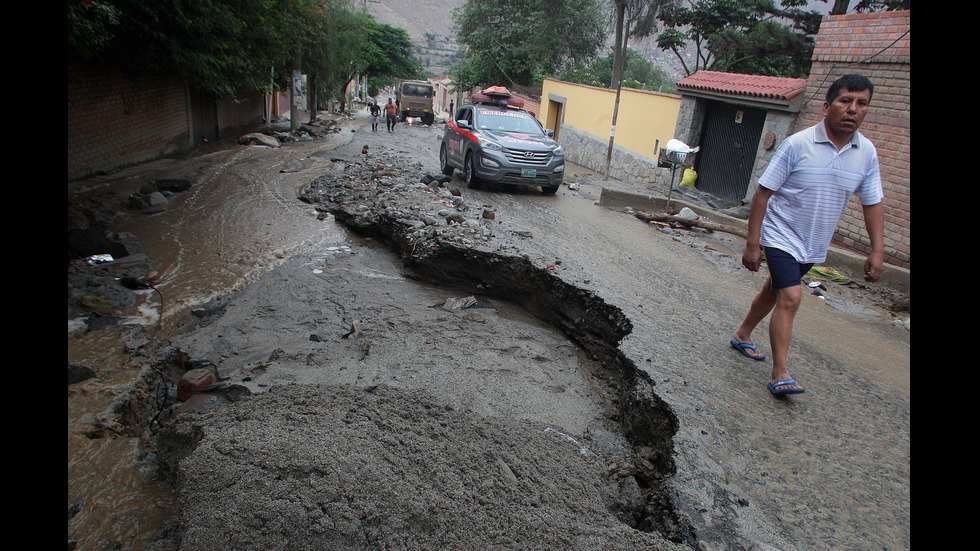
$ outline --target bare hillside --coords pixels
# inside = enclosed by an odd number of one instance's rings
[[[426,44],[426,33],[450,37],[455,41],[455,34],[452,15],[453,9],[465,4],[465,0],[367,0],[366,4],[368,11],[379,22],[405,29],[409,34],[413,42],[417,44]]]

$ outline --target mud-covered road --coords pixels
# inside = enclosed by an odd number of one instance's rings
[[[232,222],[266,231],[245,245],[217,246],[248,273],[218,287],[238,290],[205,309],[202,321],[175,332],[186,312],[171,313],[168,345],[214,367],[227,387],[248,389],[234,404],[176,417],[161,444],[160,456],[176,479],[177,513],[154,549],[269,548],[422,549],[614,549],[689,548],[702,540],[716,549],[901,549],[910,547],[910,335],[854,288],[831,292],[827,299],[803,297],[791,351],[792,371],[808,393],[781,401],[767,393],[769,362],[753,362],[731,350],[727,340],[764,277],[740,268],[738,241],[688,232],[666,234],[631,217],[596,205],[603,181],[569,173],[580,189],[562,188],[556,196],[498,188],[469,190],[457,175],[446,187],[419,185],[420,176],[436,173],[440,128],[398,126],[396,133],[372,133],[357,120],[350,138],[239,154],[254,167],[249,177],[283,184],[283,154],[301,160],[289,170],[289,185],[309,203],[272,192],[301,225],[316,224],[299,239],[282,237],[268,207],[256,221],[246,198],[235,200]],[[165,295],[181,296],[179,278],[196,264],[185,250],[183,267],[162,284]],[[471,296],[477,304],[456,310],[439,307],[447,300]],[[199,166],[201,180],[216,186],[215,172]],[[167,216],[185,205],[175,199]],[[767,351],[764,333],[755,339]]]

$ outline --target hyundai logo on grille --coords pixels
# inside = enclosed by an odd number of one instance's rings
[[[532,158],[534,155],[534,153],[530,151],[527,151],[523,153],[524,157],[528,158]]]

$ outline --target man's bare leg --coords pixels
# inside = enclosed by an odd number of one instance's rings
[[[751,335],[753,331],[762,320],[773,310],[777,303],[777,293],[771,289],[771,280],[767,279],[762,289],[753,299],[745,318],[740,326],[735,332],[733,336],[735,340],[741,343],[754,344],[751,340]],[[744,352],[754,357],[761,357],[762,353],[748,349]]]
[[[772,350],[773,369],[771,375],[771,383],[793,379],[789,374],[787,357],[792,334],[794,319],[799,307],[802,296],[802,288],[798,284],[794,286],[774,291],[776,299],[769,325],[770,343]],[[803,388],[798,384],[776,386],[776,390],[784,390],[788,388]]]

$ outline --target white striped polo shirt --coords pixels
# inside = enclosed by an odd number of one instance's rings
[[[801,263],[819,263],[824,261],[832,236],[852,194],[856,194],[864,206],[881,202],[883,196],[877,152],[871,141],[856,131],[851,142],[838,151],[827,135],[823,120],[816,125],[790,136],[782,143],[759,181],[760,185],[774,191],[768,202],[759,242],[764,246],[779,248],[790,254]]]

